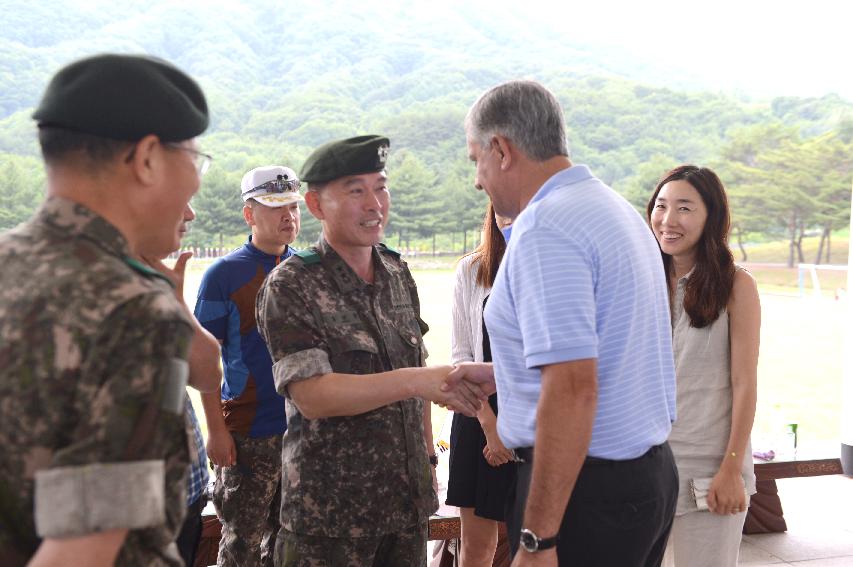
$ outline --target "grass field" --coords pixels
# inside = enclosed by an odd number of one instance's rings
[[[815,440],[838,440],[840,433],[842,366],[845,310],[840,302],[830,299],[801,298],[795,295],[782,295],[762,290],[762,340],[759,364],[759,400],[753,438],[756,447],[772,445],[775,437],[782,434],[786,423],[798,423],[800,439],[804,442]],[[424,316],[431,328],[425,339],[432,364],[448,363],[450,355],[450,310],[452,298],[453,273],[449,270],[414,271],[418,285]],[[436,408],[434,427],[439,428],[442,409]]]
[[[786,262],[789,254],[788,241],[773,241],[746,245],[748,262]],[[846,231],[838,231],[831,236],[831,257],[828,263],[826,259],[825,250],[822,263],[841,264],[846,264],[848,255],[849,237]],[[802,246],[804,256],[803,263],[815,263],[820,239],[817,235],[803,238]],[[731,242],[736,261],[740,261],[741,257],[735,243]]]
[[[762,304],[762,340],[759,367],[759,401],[753,437],[755,447],[769,447],[787,423],[799,423],[800,440],[839,440],[840,431],[843,338],[846,310],[843,298],[837,301],[832,298],[832,289],[846,286],[846,272],[823,272],[819,275],[825,292],[822,298],[798,296],[796,269],[753,267],[752,271],[759,282]],[[450,318],[455,258],[423,256],[409,259],[418,286],[423,316],[431,328],[424,340],[430,353],[429,364],[448,364],[450,357]],[[210,260],[191,260],[184,294],[189,305],[194,305],[196,292],[203,271],[209,264]],[[434,430],[439,431],[444,417],[444,410],[434,405]],[[198,401],[197,395],[193,394],[194,402]]]

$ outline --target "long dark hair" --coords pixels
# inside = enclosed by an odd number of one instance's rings
[[[725,189],[719,178],[711,169],[689,165],[681,165],[668,172],[659,182],[647,206],[647,218],[651,225],[651,217],[659,192],[664,185],[672,181],[683,180],[690,184],[700,196],[707,210],[707,217],[702,234],[696,246],[696,264],[686,285],[683,304],[693,327],[701,328],[711,324],[718,318],[720,312],[728,303],[733,286],[735,271],[734,260],[728,245],[728,236],[730,229],[730,213]],[[661,252],[668,281],[674,277],[671,256]]]
[[[496,222],[494,208],[490,201],[485,214],[483,226],[483,238],[481,244],[470,254],[473,256],[472,263],[477,265],[476,282],[484,288],[491,288],[494,283],[498,269],[506,248],[506,242]]]

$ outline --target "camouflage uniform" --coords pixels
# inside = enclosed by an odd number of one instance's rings
[[[279,528],[281,455],[281,436],[252,438],[233,433],[237,460],[235,466],[215,467],[215,481],[212,499],[222,526],[217,565],[246,567],[272,565],[275,543]]]
[[[163,278],[128,258],[127,242],[117,229],[85,207],[61,198],[50,198],[30,221],[0,237],[0,419],[0,443],[4,457],[0,462],[0,565],[23,564],[36,550],[41,538],[63,538],[119,528],[130,530],[117,558],[116,565],[183,565],[174,542],[184,516],[190,444],[184,404],[188,368],[187,355],[192,329],[171,287]]]
[[[371,558],[378,548],[370,540],[380,542],[375,564],[415,565],[424,563],[428,518],[438,507],[424,440],[423,421],[424,401],[412,398],[354,416],[307,420],[288,399],[287,405],[288,429],[283,441],[282,528],[276,546],[277,565],[359,565],[361,549]],[[258,296],[258,325],[274,360],[273,372],[279,392],[286,395],[286,385],[325,373],[372,374],[405,367],[423,367],[426,354],[421,335],[428,327],[419,319],[419,303],[414,279],[399,255],[380,245],[373,248],[375,282],[369,285],[359,278],[322,237],[318,245],[293,257],[270,273]],[[380,556],[389,536],[413,550],[405,561]],[[325,563],[310,550],[325,549]],[[347,560],[332,561],[332,557],[343,555]],[[334,543],[316,538],[337,538]]]

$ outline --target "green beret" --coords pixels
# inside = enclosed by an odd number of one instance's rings
[[[156,135],[164,142],[182,141],[196,137],[206,129],[209,123],[208,107],[203,92],[195,81],[171,64],[156,57],[104,54],[76,61],[63,68],[52,78],[33,117],[40,127],[56,127],[116,140],[137,141],[150,134]]]
[[[314,150],[309,156],[303,165],[300,176],[303,182],[314,183],[322,183],[346,176],[377,172],[384,170],[390,146],[389,138],[375,135],[365,135],[346,139],[334,141],[325,144]]]

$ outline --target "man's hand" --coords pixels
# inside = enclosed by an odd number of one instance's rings
[[[478,397],[482,400],[487,399],[489,395],[495,393],[496,389],[494,377],[494,372],[492,363],[463,362],[457,365],[447,377],[445,383],[442,387],[443,390],[450,390],[463,383],[468,384],[469,389],[479,392]]]
[[[445,381],[448,375],[454,368],[450,366],[437,366],[417,369],[422,379],[419,395],[420,397],[471,417],[475,416],[482,406],[483,395],[478,387],[467,382],[463,381],[451,387],[446,387]]]
[[[217,430],[217,431],[209,430],[206,448],[209,459],[215,465],[222,467],[232,466],[236,464],[236,447],[232,436],[227,429]]]
[[[141,260],[169,279],[175,285],[175,295],[180,305],[188,317],[193,329],[193,335],[190,346],[189,359],[190,368],[189,385],[201,392],[211,392],[218,386],[221,380],[221,372],[219,364],[220,354],[219,342],[199,323],[185,302],[183,294],[184,276],[188,260],[193,254],[190,250],[181,253],[175,263],[174,268],[170,269],[159,259],[142,255]]]
[[[184,302],[183,294],[184,276],[188,260],[194,254],[190,251],[184,251],[179,256],[175,263],[174,268],[170,269],[159,259],[142,256],[143,261],[150,266],[171,280],[175,287],[175,292],[180,302]]]
[[[556,548],[552,548],[534,553],[529,553],[520,548],[516,554],[510,567],[558,567],[558,562]]]

